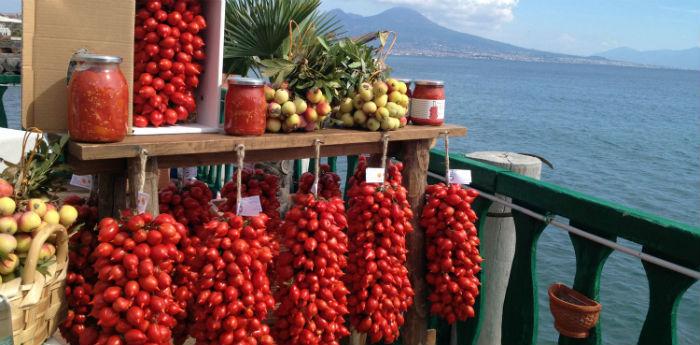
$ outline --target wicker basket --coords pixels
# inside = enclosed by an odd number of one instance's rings
[[[602,306],[597,302],[561,283],[557,283],[550,286],[548,292],[550,303],[550,309],[555,321],[555,327],[562,335],[573,338],[587,338],[590,329],[596,325]]]
[[[44,343],[56,330],[59,324],[65,316],[66,309],[65,296],[65,281],[67,268],[68,246],[68,235],[66,229],[59,225],[44,225],[39,231],[32,241],[30,249],[27,255],[22,277],[3,283],[0,287],[0,293],[7,298],[11,307],[14,345],[39,345]],[[41,247],[52,234],[56,234],[57,261],[48,268],[49,274],[45,276],[37,272],[36,268]]]

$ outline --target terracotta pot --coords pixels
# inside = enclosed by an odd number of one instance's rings
[[[548,292],[550,303],[550,310],[554,317],[555,323],[555,328],[563,335],[572,338],[587,338],[589,334],[589,330],[596,325],[602,306],[597,302],[561,283],[556,283],[549,287]]]

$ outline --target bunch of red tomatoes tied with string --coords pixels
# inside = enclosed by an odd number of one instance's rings
[[[186,181],[180,188],[174,183],[170,183],[166,188],[159,190],[159,207],[160,213],[167,213],[173,215],[177,221],[187,226],[191,226],[202,224],[208,221],[211,216],[212,210],[211,202],[213,197],[213,193],[209,188],[206,183],[196,180]]]
[[[242,197],[259,196],[262,210],[269,218],[267,225],[267,230],[275,234],[281,222],[280,209],[280,203],[278,196],[280,190],[279,177],[260,168],[245,167],[242,171],[242,184],[241,193]],[[236,213],[237,197],[237,186],[235,180],[225,184],[221,190],[221,196],[226,199],[225,203],[219,206],[223,212],[229,212]],[[236,176],[236,171],[233,176]]]
[[[350,182],[348,219],[349,225],[348,235],[350,239],[349,250],[350,254],[345,280],[350,292],[348,299],[351,325],[359,332],[368,334],[368,338],[371,343],[382,341],[388,344],[398,339],[400,327],[404,324],[404,314],[412,304],[414,295],[405,265],[407,259],[406,234],[414,230],[411,223],[413,213],[407,199],[407,191],[402,185],[402,163],[389,163],[386,183],[365,183],[366,160],[362,158]]]
[[[203,69],[205,42],[201,32],[207,28],[207,22],[203,16],[203,0],[138,0],[134,33],[135,37],[134,76],[134,107],[133,126],[138,127],[171,125],[188,120],[196,109],[195,91],[199,85]]]
[[[450,324],[473,317],[475,313],[473,306],[479,291],[480,282],[477,276],[481,269],[482,258],[479,254],[479,240],[474,222],[478,218],[470,206],[479,193],[473,189],[465,189],[461,185],[440,183],[426,187],[426,202],[421,215],[420,225],[425,231],[428,266],[426,280],[430,288],[428,299],[431,304],[430,310],[432,314],[442,317]]]
[[[283,249],[276,263],[276,279],[280,288],[275,295],[280,304],[275,313],[274,336],[278,344],[339,344],[340,339],[350,334],[345,325],[345,316],[349,313],[347,296],[349,292],[343,280],[344,270],[347,264],[348,238],[345,232],[348,222],[345,215],[345,204],[340,196],[339,177],[325,166],[319,180],[318,197],[308,192],[312,189],[314,175],[309,173],[302,176],[299,192],[293,197],[294,205],[286,214],[280,229]]]

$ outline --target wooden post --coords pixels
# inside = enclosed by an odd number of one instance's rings
[[[148,194],[150,197],[146,210],[155,216],[159,214],[158,189],[158,168],[157,157],[150,157],[147,159],[145,172],[141,172],[141,166],[139,158],[130,158],[128,161],[129,185],[129,193],[130,207],[134,209],[138,199],[140,175],[143,173],[145,174],[145,182],[143,188],[143,193]]]
[[[488,217],[482,232],[480,249],[481,255],[484,259],[482,266],[482,272],[488,272],[488,276],[482,282],[482,297],[480,311],[481,324],[477,345],[501,344],[503,307],[515,251],[516,235],[514,221],[510,209],[498,203],[493,203],[488,212]],[[531,156],[505,152],[476,152],[466,155],[470,158],[508,169],[515,172],[538,179],[540,178],[542,164],[539,159]]]
[[[126,177],[123,173],[115,174],[105,173],[97,175],[98,205],[98,213],[101,218],[106,217],[118,217],[120,210],[126,209],[126,199],[127,181]]]
[[[412,221],[414,229],[407,237],[407,247],[408,251],[407,266],[412,287],[415,293],[414,303],[407,313],[401,335],[403,344],[420,345],[425,345],[427,341],[427,332],[429,307],[427,301],[427,284],[425,280],[426,264],[424,233],[418,223],[424,202],[424,195],[427,182],[427,173],[429,165],[429,151],[431,140],[421,140],[409,141],[402,145],[401,152],[401,159],[404,165],[403,181],[408,193],[407,198],[415,215]]]

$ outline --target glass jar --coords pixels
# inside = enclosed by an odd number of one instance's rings
[[[264,92],[263,81],[259,79],[236,77],[232,77],[228,79],[228,90],[226,95],[224,129],[227,134],[241,136],[259,136],[265,133],[266,126],[266,116],[267,104]]]
[[[440,81],[426,80],[416,80],[414,89],[412,94],[410,110],[411,118],[412,123],[419,125],[431,125],[438,126],[444,124],[445,98],[444,82]]]
[[[71,61],[75,66],[68,85],[68,130],[71,139],[79,142],[102,143],[118,142],[123,140],[127,134],[129,107],[129,91],[127,82],[118,65],[123,61],[120,57],[89,54],[77,54],[72,57]]]

